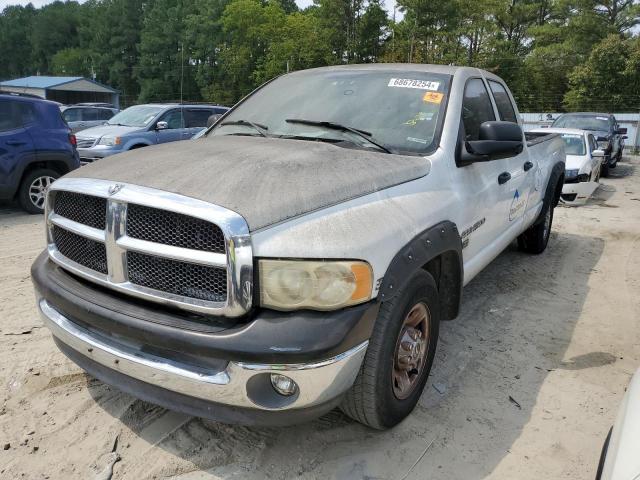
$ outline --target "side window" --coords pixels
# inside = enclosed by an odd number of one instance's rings
[[[182,110],[172,110],[165,114],[159,121],[165,121],[168,125],[168,129],[176,129],[183,128]]]
[[[77,108],[71,108],[63,111],[62,115],[63,119],[68,123],[69,122],[81,121],[81,109]]]
[[[27,103],[23,102],[19,102],[15,105],[18,107],[20,117],[21,117],[23,125],[28,125],[36,122],[37,116],[34,105]]]
[[[221,115],[227,112],[229,110],[226,108],[214,108],[214,112],[215,114],[219,114]]]
[[[500,83],[490,80],[488,83],[493,94],[498,111],[501,120],[510,122],[517,123],[517,119],[514,108],[505,87]]]
[[[99,119],[97,113],[97,109],[91,108],[85,108],[83,109],[82,110],[82,120],[87,121],[95,121]]]
[[[185,122],[187,128],[200,127],[206,127],[208,118],[213,114],[213,110],[203,109],[192,109],[185,111]]]
[[[99,109],[98,112],[98,119],[101,120],[108,120],[114,116],[114,112],[112,110],[106,109]]]
[[[592,152],[597,149],[597,146],[593,135],[591,134],[588,135],[589,148],[590,152]]]
[[[10,100],[6,101],[0,100],[0,132],[17,129],[22,127],[22,121],[21,114],[18,103]]]
[[[480,125],[486,121],[495,121],[495,116],[489,95],[482,80],[480,79],[470,79],[465,88],[462,109],[462,118],[465,131],[465,139],[473,141],[478,139]]]

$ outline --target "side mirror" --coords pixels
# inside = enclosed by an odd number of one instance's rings
[[[156,125],[156,130],[161,130],[168,129],[168,122],[164,121],[158,121]]]
[[[595,149],[597,150],[593,150],[591,154],[593,158],[604,157],[605,157],[605,153],[604,150],[600,149]]]
[[[488,121],[480,124],[479,135],[479,140],[465,141],[465,146],[468,153],[478,158],[468,160],[473,161],[486,161],[502,157],[514,155],[521,153],[523,149],[523,133],[521,127],[515,123],[503,121]]]
[[[618,128],[618,130],[616,132],[617,134],[622,135],[626,135],[627,133],[627,128]]]

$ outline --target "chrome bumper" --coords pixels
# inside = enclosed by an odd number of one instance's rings
[[[364,342],[338,356],[319,362],[307,364],[286,364],[282,365],[229,362],[223,371],[209,372],[147,353],[124,344],[117,344],[111,339],[90,331],[74,323],[57,311],[45,299],[38,299],[37,305],[45,325],[59,341],[88,358],[99,364],[133,378],[171,391],[221,404],[269,411],[304,408],[322,404],[335,398],[350,388],[354,381],[366,352],[368,342]],[[283,374],[293,379],[298,385],[298,392],[290,397],[282,397],[271,387],[269,378],[271,373]]]

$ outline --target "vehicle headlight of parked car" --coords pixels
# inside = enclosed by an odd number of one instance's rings
[[[598,142],[597,140],[598,149],[600,149],[606,151],[609,149],[610,145],[609,141],[607,140],[599,140]]]
[[[98,144],[101,145],[109,146],[120,145],[121,143],[121,137],[115,136],[117,137],[104,136],[99,140]]]
[[[565,178],[568,179],[573,179],[577,177],[578,175],[579,169],[569,169],[565,171]]]
[[[266,260],[259,261],[261,306],[282,310],[290,310],[306,308],[320,310],[333,310],[367,301],[371,298],[372,284],[372,269],[368,263],[361,261],[310,261],[288,260]]]

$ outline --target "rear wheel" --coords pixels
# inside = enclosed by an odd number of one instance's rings
[[[346,394],[341,406],[342,411],[352,418],[364,424],[377,429],[386,429],[394,426],[411,413],[419,399],[426,383],[433,361],[438,338],[439,324],[439,299],[435,281],[429,273],[421,270],[413,275],[402,289],[389,301],[382,304],[360,371],[352,387]]]
[[[601,169],[600,176],[604,178],[608,177],[609,175],[609,164],[610,163],[606,162],[602,164]]]
[[[549,204],[545,210],[543,219],[530,227],[518,237],[518,245],[520,249],[526,252],[534,254],[541,254],[546,248],[549,240],[553,217],[553,205]]]
[[[51,184],[61,175],[57,172],[50,169],[36,169],[26,174],[19,189],[18,198],[20,206],[26,211],[31,214],[40,214],[44,212],[46,194]]]

